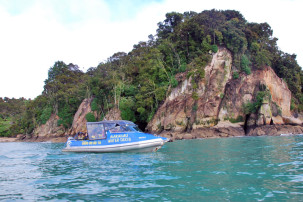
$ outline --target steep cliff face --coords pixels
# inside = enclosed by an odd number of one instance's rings
[[[93,98],[87,98],[83,100],[78,109],[74,117],[73,121],[72,126],[68,132],[70,134],[75,134],[79,132],[87,132],[86,125],[87,121],[86,120],[86,114],[92,112],[91,107],[92,106],[90,106],[93,99]]]
[[[286,117],[291,116],[290,108],[291,98],[291,93],[286,84],[283,80],[278,77],[270,67],[266,67],[261,70],[257,70],[252,72],[252,74],[246,76],[241,74],[241,79],[233,79],[228,82],[225,88],[225,95],[222,101],[221,106],[218,117],[221,120],[233,119],[235,120],[241,117],[246,118],[249,126],[256,125],[269,125],[271,121],[275,124],[284,124],[282,117]],[[264,92],[268,94],[268,96],[264,96],[261,107],[256,113],[252,113],[249,117],[244,117],[244,105],[250,102],[252,103],[256,101],[256,97],[259,92]]]
[[[199,67],[201,68],[205,68],[205,78],[199,81],[197,85],[197,89],[193,89],[192,84],[193,86],[192,78],[184,79],[180,85],[177,88],[173,89],[170,95],[159,109],[147,127],[148,130],[152,131],[171,130],[179,132],[189,131],[193,129],[202,128],[206,126],[215,126],[220,105],[222,100],[226,83],[231,79],[231,71],[232,57],[230,52],[226,48],[221,48],[215,55],[214,53],[211,63],[206,67]],[[193,98],[194,91],[198,96],[198,98]]]
[[[230,52],[226,49],[222,48],[213,56],[211,64],[205,67],[205,87],[198,91],[199,98],[196,105],[198,110],[192,112],[196,114],[194,118],[192,119],[191,124],[193,124],[193,129],[202,128],[206,126],[212,126],[216,125],[218,116],[218,112],[220,109],[220,104],[224,96],[224,92],[226,84],[231,78],[232,57]]]
[[[266,67],[261,70],[255,70],[249,75],[241,74],[239,79],[232,78],[232,55],[226,48],[220,48],[218,52],[213,55],[211,63],[205,67],[200,67],[205,69],[205,78],[199,81],[197,89],[193,89],[191,77],[187,80],[185,76],[180,85],[172,90],[170,95],[160,107],[147,127],[147,131],[160,132],[167,136],[172,136],[171,131],[175,134],[180,134],[186,132],[191,134],[186,136],[192,138],[199,137],[232,136],[241,135],[245,135],[247,127],[251,127],[274,124],[285,124],[287,120],[294,124],[300,124],[301,122],[291,116],[290,108],[291,98],[291,93],[284,81],[278,77],[270,67]],[[255,105],[259,101],[258,110],[250,112],[245,111],[245,105]],[[192,95],[195,91],[198,96],[194,99]],[[238,122],[236,125],[229,122]]]

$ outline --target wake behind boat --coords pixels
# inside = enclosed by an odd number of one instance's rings
[[[81,139],[77,138],[69,137],[65,145],[66,147],[61,151],[68,152],[123,152],[128,151],[145,152],[149,152],[156,151],[162,147],[169,139],[142,132],[135,123],[128,121],[121,120],[117,121],[111,121],[91,122],[87,122],[87,129],[88,135],[86,140]]]

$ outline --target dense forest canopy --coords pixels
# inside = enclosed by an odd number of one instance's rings
[[[273,37],[273,31],[268,23],[248,23],[239,11],[229,10],[208,10],[200,13],[192,12],[179,13],[175,12],[167,13],[163,22],[159,22],[156,36],[150,35],[149,40],[135,45],[130,53],[118,52],[96,67],[91,68],[85,73],[80,70],[77,65],[71,64],[67,65],[61,61],[56,62],[49,70],[42,95],[33,100],[0,98],[0,106],[1,136],[9,136],[21,133],[31,134],[38,125],[45,124],[53,112],[61,118],[58,123],[66,128],[71,126],[74,115],[82,100],[86,98],[93,98],[91,105],[92,109],[98,115],[87,114],[88,121],[101,121],[108,111],[115,107],[119,108],[123,119],[134,121],[144,128],[168,94],[170,90],[178,85],[178,81],[175,76],[179,73],[185,73],[188,77],[192,77],[192,85],[194,89],[198,86],[194,83],[204,77],[204,66],[210,62],[211,54],[217,52],[219,47],[224,46],[232,52],[234,60],[232,70],[234,80],[256,69],[261,69],[267,66],[271,66],[280,78],[286,81],[293,97],[291,106],[292,110],[303,111],[303,99],[302,88],[303,74],[301,68],[297,63],[296,56],[282,52],[277,46],[277,38]],[[194,91],[193,98],[197,97]]]

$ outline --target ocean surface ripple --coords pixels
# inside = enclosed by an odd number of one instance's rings
[[[64,145],[59,143],[0,143],[0,200],[9,201],[19,201],[23,200],[32,201],[115,201],[119,200],[126,201],[196,201],[200,200],[209,201],[303,201],[303,135],[296,136],[224,138],[218,139],[185,140],[168,143],[156,153],[65,153],[61,151]]]

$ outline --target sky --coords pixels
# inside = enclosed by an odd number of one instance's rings
[[[18,98],[22,97],[33,99],[42,93],[44,82],[47,78],[49,68],[53,66],[56,61],[62,61],[67,64],[71,63],[76,64],[85,72],[88,68],[96,66],[117,52],[130,52],[134,45],[141,41],[147,41],[150,34],[156,35],[157,23],[164,20],[166,13],[174,11],[182,13],[188,11],[200,12],[212,9],[222,10],[231,9],[240,11],[247,21],[260,23],[267,22],[273,30],[273,36],[278,38],[278,47],[284,52],[291,54],[296,54],[299,65],[303,68],[303,27],[301,21],[303,17],[303,0],[201,0],[188,0],[184,1],[178,0],[0,0],[0,97]]]

